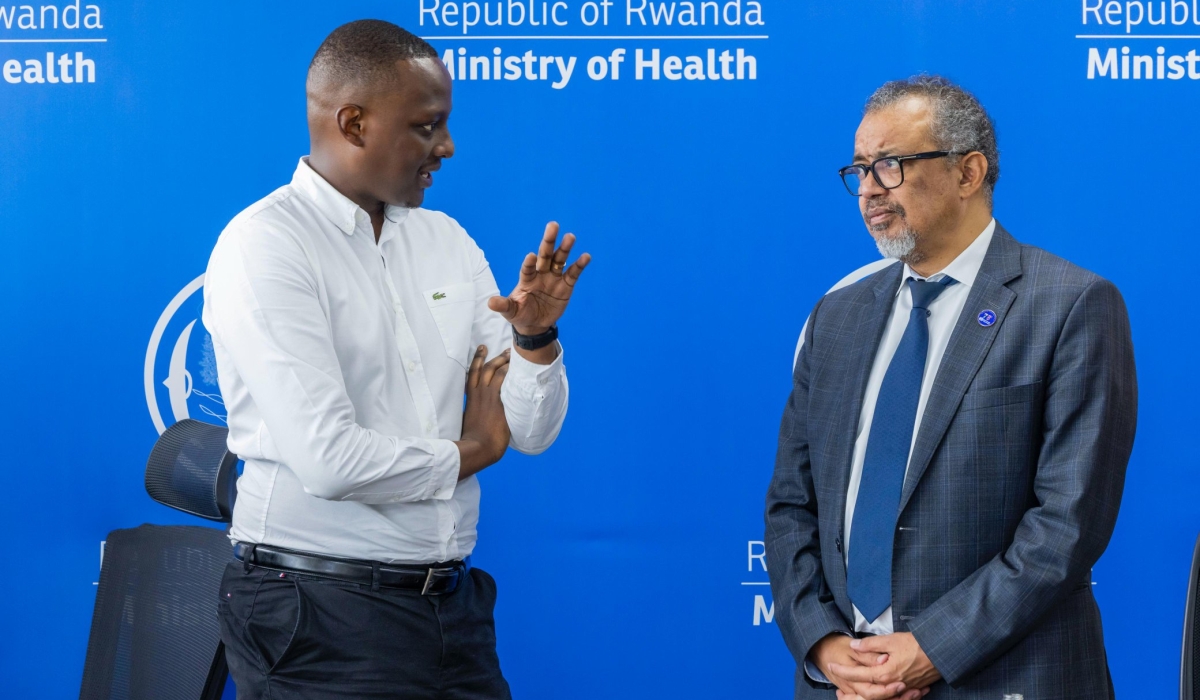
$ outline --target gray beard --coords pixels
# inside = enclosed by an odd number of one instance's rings
[[[917,232],[907,226],[902,229],[899,235],[892,237],[881,234],[873,237],[880,253],[883,257],[897,259],[907,264],[919,263],[924,256],[916,252],[918,237]]]

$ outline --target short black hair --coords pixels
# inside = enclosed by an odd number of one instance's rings
[[[989,166],[984,181],[989,199],[1000,175],[1000,155],[994,121],[980,102],[972,93],[942,76],[923,74],[885,83],[870,96],[864,108],[865,115],[892,105],[906,98],[914,96],[925,98],[931,106],[932,116],[931,130],[933,139],[938,148],[962,154],[976,150],[985,156]]]
[[[417,58],[438,58],[438,52],[423,39],[390,22],[371,19],[351,21],[335,29],[325,38],[311,61],[308,73],[310,84],[315,78],[337,84],[367,84],[394,78],[396,61]]]

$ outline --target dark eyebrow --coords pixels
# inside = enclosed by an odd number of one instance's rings
[[[856,163],[861,162],[868,162],[887,157],[896,155],[893,149],[879,149],[873,156],[869,158],[860,154],[856,153],[852,162]]]

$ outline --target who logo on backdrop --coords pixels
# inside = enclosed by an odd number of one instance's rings
[[[167,305],[154,326],[147,349],[144,368],[144,385],[148,409],[153,423],[160,434],[177,421],[188,418],[224,425],[227,412],[219,392],[212,340],[201,322],[204,275],[200,275],[185,286]]]

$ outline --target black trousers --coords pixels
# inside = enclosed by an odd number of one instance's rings
[[[414,591],[380,589],[251,567],[235,561],[226,568],[220,591],[219,611],[221,635],[239,700],[343,700],[347,699],[398,700],[511,700],[511,694],[498,664],[493,614],[496,596],[495,579],[475,567],[452,595],[423,596]]]

